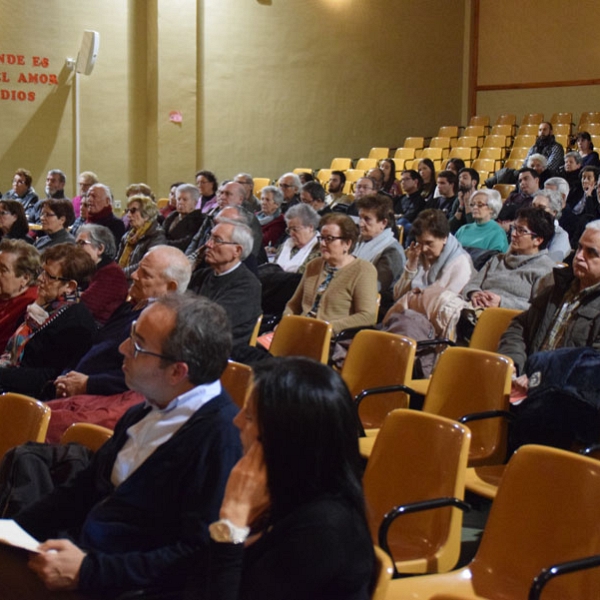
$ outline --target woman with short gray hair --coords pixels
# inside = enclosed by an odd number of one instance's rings
[[[320,218],[317,212],[310,206],[306,204],[298,204],[290,207],[285,215],[286,232],[289,236],[281,246],[274,262],[285,271],[291,273],[303,273],[308,262],[320,256],[320,247],[317,230]]]
[[[502,201],[499,191],[491,189],[480,189],[475,192],[470,201],[474,223],[465,225],[458,229],[455,235],[456,239],[465,247],[471,247],[498,251],[505,253],[508,249],[508,238],[501,226],[495,221],[502,207]]]

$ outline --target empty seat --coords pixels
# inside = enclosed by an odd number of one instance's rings
[[[442,151],[442,160],[448,158],[451,146],[451,142],[449,137],[433,137],[430,142],[430,148],[440,148]]]
[[[518,130],[518,135],[532,135],[537,136],[538,131],[539,127],[539,124],[535,123],[533,124],[521,124],[521,125]]]
[[[456,145],[456,142],[460,134],[460,128],[457,126],[442,126],[438,131],[438,137],[446,137],[450,139],[450,146],[453,147]]]
[[[425,146],[424,137],[407,137],[404,142],[403,147],[408,148],[415,148],[415,157],[420,157],[422,150]]]
[[[499,192],[504,201],[512,192],[516,190],[516,184],[496,184],[492,187]],[[516,168],[514,167],[506,167],[509,168]]]
[[[571,112],[560,112],[558,113],[554,113],[549,121],[554,125],[559,124],[566,124],[571,125],[573,120],[573,116]]]
[[[521,122],[521,124],[534,124],[538,125],[544,120],[544,116],[543,113],[531,113],[524,116]]]
[[[480,147],[483,145],[484,137],[485,139],[486,132],[484,127],[479,125],[475,125],[471,126],[468,126],[464,129],[462,137],[467,136],[477,137],[477,146]]]
[[[331,176],[332,170],[333,169],[320,169],[317,173],[316,177],[320,183],[324,186],[327,184]]]
[[[494,161],[494,166],[493,170],[495,171],[501,168],[503,159],[505,154],[505,149],[500,147],[484,147],[480,151],[478,159],[490,159]]]
[[[364,171],[378,167],[378,160],[374,158],[360,158],[357,162],[355,168],[357,170],[362,170]]]
[[[461,147],[457,145],[450,150],[449,158],[458,158],[462,159],[467,167],[470,167],[472,160],[477,157],[477,147]]]
[[[513,144],[513,148],[522,147],[530,148],[534,144],[536,140],[536,135],[522,135],[520,134],[515,137]]]
[[[263,188],[270,185],[271,181],[269,178],[253,177],[254,186],[253,188],[255,196],[260,197],[260,193]]]
[[[414,160],[415,156],[415,148],[398,147],[396,150],[393,157],[396,165],[397,170],[402,170],[406,168],[405,166],[406,162]]]
[[[332,170],[337,170],[344,171],[352,167],[352,159],[348,158],[334,158],[331,163],[330,168]]]
[[[380,160],[388,157],[391,149],[382,147],[372,147],[367,158],[374,158],[372,159]]]
[[[488,134],[490,127],[490,117],[481,115],[475,115],[470,118],[469,126],[480,126],[484,128],[484,134]],[[469,134],[464,134],[467,135]]]

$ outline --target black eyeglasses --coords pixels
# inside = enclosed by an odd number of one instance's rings
[[[137,213],[140,209],[137,207],[128,207],[126,211],[127,212],[131,214],[133,214]]]
[[[329,235],[325,236],[319,234],[318,233],[317,238],[319,242],[323,242],[327,244],[329,244],[336,240],[341,240],[346,239],[340,236],[333,236]]]
[[[55,276],[49,273],[46,269],[42,268],[39,275],[41,277],[43,277],[49,280],[66,282],[70,281],[72,281],[68,278],[57,276]]]
[[[137,321],[133,321],[131,325],[130,336],[131,342],[132,340],[134,350],[133,355],[134,358],[137,358],[139,354],[145,354],[150,356],[154,356],[159,358],[165,360],[172,362],[178,362],[178,360],[172,357],[165,355],[149,351],[141,347],[136,340],[136,333],[135,328]]]

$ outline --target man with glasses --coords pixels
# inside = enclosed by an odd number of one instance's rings
[[[247,173],[240,173],[234,177],[234,182],[241,184],[245,191],[245,198],[242,205],[250,212],[255,213],[261,210],[260,200],[254,195],[254,182],[252,176]]]
[[[112,598],[124,590],[163,585],[184,587],[188,573],[200,574],[209,566],[207,525],[217,520],[228,474],[241,455],[240,435],[232,422],[237,410],[219,381],[231,351],[231,332],[225,310],[206,299],[190,296],[167,295],[145,308],[132,328],[130,337],[119,346],[124,357],[123,368],[128,386],[142,394],[147,401],[130,409],[116,425],[113,437],[97,451],[92,462],[76,478],[19,513],[15,520],[36,538],[45,541],[27,563],[37,576],[27,571],[23,557],[6,550],[0,556],[0,596],[4,598],[24,597],[31,598],[51,597],[43,587],[56,591],[75,590],[84,594],[111,593]],[[64,531],[70,531],[70,539],[64,539]]]
[[[302,184],[298,175],[291,173],[286,173],[279,178],[278,182],[278,186],[281,190],[284,198],[281,206],[281,210],[283,214],[292,206],[300,203],[300,193]]]
[[[234,346],[247,345],[261,311],[261,285],[259,280],[242,262],[250,255],[253,242],[252,233],[249,227],[236,219],[220,216],[205,246],[205,261],[207,268],[196,270],[189,285],[189,289],[221,305],[226,311],[231,322]],[[231,207],[223,211],[230,211]]]

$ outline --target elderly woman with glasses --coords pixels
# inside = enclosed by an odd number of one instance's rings
[[[301,281],[293,296],[287,304],[284,314],[295,314],[317,318],[331,323],[335,335],[345,328],[373,325],[377,319],[377,271],[370,262],[355,257],[352,253],[358,237],[357,227],[351,218],[340,213],[330,213],[321,218],[320,232],[321,258],[316,258],[307,265]]]
[[[77,236],[76,244],[86,251],[96,265],[96,270],[89,285],[81,295],[81,300],[88,308],[100,326],[104,325],[109,319],[117,308],[127,300],[129,287],[126,275],[121,268],[115,261],[116,249],[114,237],[108,228],[100,225],[86,224],[79,229]]]
[[[38,289],[36,301],[28,306],[24,321],[9,340],[0,361],[0,391],[5,392],[17,392],[41,398],[46,383],[56,378],[63,370],[74,367],[82,356],[91,346],[97,326],[92,315],[86,306],[80,302],[80,288],[89,282],[95,270],[95,263],[84,250],[75,244],[60,244],[46,249],[42,256],[42,267],[37,282]]]
[[[75,220],[75,214],[71,201],[66,199],[49,199],[42,202],[40,214],[40,218],[42,229],[46,235],[37,239],[34,245],[40,252],[45,249],[58,244],[65,243],[75,244],[75,239],[68,230]]]
[[[286,232],[289,236],[281,246],[275,258],[275,263],[285,271],[291,273],[303,273],[308,263],[320,255],[320,246],[317,229],[320,217],[312,207],[306,204],[299,204],[291,207],[285,215]]]
[[[266,186],[261,191],[261,211],[255,214],[261,226],[263,234],[263,246],[268,247],[277,247],[286,227],[283,214],[281,208],[284,198],[283,192],[277,186]]]
[[[463,246],[491,250],[496,250],[503,253],[508,250],[508,239],[506,233],[499,224],[495,221],[502,207],[502,200],[498,190],[482,189],[475,192],[471,199],[471,209],[474,222],[463,226],[455,233],[456,238]]]
[[[166,237],[164,231],[158,222],[159,211],[157,205],[148,195],[135,194],[128,199],[127,213],[129,217],[130,227],[121,240],[117,254],[117,262],[128,277],[136,270],[142,258],[151,247],[166,244]]]

